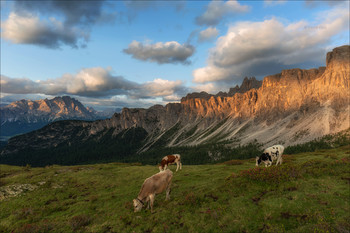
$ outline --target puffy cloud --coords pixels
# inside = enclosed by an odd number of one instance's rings
[[[161,79],[156,79],[151,82],[148,82],[140,84],[127,80],[120,76],[115,76],[111,74],[111,70],[99,67],[82,69],[77,74],[65,74],[59,78],[53,79],[34,81],[27,78],[10,78],[1,74],[1,93],[12,94],[33,94],[56,95],[66,95],[64,94],[86,97],[92,97],[99,98],[115,96],[126,96],[130,99],[152,99],[157,98],[169,100],[179,100],[188,90],[180,80],[172,81]]]
[[[325,45],[331,41],[332,37],[348,29],[349,27],[349,11],[345,8],[337,8],[322,13],[322,17],[318,19],[319,23],[309,23],[305,21],[301,21],[286,25],[274,18],[260,22],[239,22],[229,28],[227,34],[218,39],[216,45],[210,52],[207,66],[193,71],[194,82],[201,83],[224,80],[237,80],[247,76],[260,76],[280,72],[281,69],[290,68],[294,65],[309,62],[315,62],[320,64],[324,61],[325,49]]]
[[[29,12],[34,13],[38,13],[42,15],[47,15],[49,11],[50,13],[53,12],[60,14],[64,17],[64,23],[67,25],[87,25],[97,22],[103,13],[102,8],[104,0],[89,1],[90,2],[82,1],[65,1],[57,0],[35,1],[28,1],[16,0],[15,3],[14,8],[17,13],[25,14]]]
[[[127,80],[120,76],[114,76],[110,74],[110,70],[99,67],[83,69],[76,74],[66,74],[59,78],[53,79],[35,81],[25,78],[10,78],[5,76],[1,76],[1,80],[2,92],[16,94],[26,94],[30,93],[34,94],[39,93],[49,95],[68,94],[84,96],[106,96],[125,93],[129,90],[138,87],[138,84]]]
[[[2,32],[2,37],[14,43],[21,44],[31,44],[55,49],[59,48],[63,45],[67,45],[76,48],[81,47],[85,47],[89,39],[90,29],[93,24],[102,21],[107,22],[115,19],[116,14],[108,14],[102,11],[102,8],[104,0],[87,2],[83,1],[62,1],[58,0],[38,1],[24,1],[16,0],[14,3],[14,11],[10,13],[9,18],[1,24]]]
[[[67,28],[59,21],[51,17],[49,21],[40,21],[38,16],[30,15],[22,16],[15,13],[11,13],[6,21],[1,23],[2,33],[2,37],[16,44],[30,44],[42,46],[50,48],[59,48],[63,44],[69,45],[69,46],[77,48],[78,46],[78,41],[81,41],[83,45],[87,42],[88,36],[82,31],[76,28]]]
[[[135,90],[134,90],[129,94],[131,95],[135,98],[148,98],[161,97],[165,100],[171,101],[178,100],[186,93],[188,92],[188,88],[184,87],[183,82],[179,80],[173,81],[161,79],[156,79],[152,81],[144,83],[140,85],[139,89]]]
[[[210,27],[206,29],[200,32],[199,31],[198,41],[201,42],[209,41],[215,39],[218,35],[219,34],[218,30],[214,27]]]
[[[8,76],[1,75],[1,81],[0,79],[1,89],[1,93],[6,93],[21,94],[40,93],[41,91],[37,83],[27,78],[17,78],[15,79],[7,77]]]
[[[221,1],[211,1],[207,7],[206,11],[201,15],[197,17],[196,18],[196,23],[199,25],[205,25],[212,26],[216,25],[221,21],[224,16],[230,15],[247,12],[251,9],[248,5],[241,5],[238,1],[234,0],[230,0],[225,2],[220,0]]]
[[[195,49],[193,46],[186,44],[182,45],[175,41],[165,42],[166,43],[160,42],[153,44],[144,44],[134,41],[129,44],[128,48],[123,50],[124,53],[132,55],[132,57],[139,60],[146,61],[155,62],[159,64],[171,63],[175,63],[190,64],[190,61],[187,59],[194,53]]]

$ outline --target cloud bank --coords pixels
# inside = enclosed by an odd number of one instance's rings
[[[175,41],[165,42],[166,43],[160,42],[153,44],[144,44],[138,41],[134,41],[129,44],[128,48],[123,50],[123,52],[130,55],[134,58],[139,60],[144,61],[154,62],[160,64],[175,64],[179,63],[184,64],[188,64],[192,63],[187,59],[192,56],[196,49],[192,46],[187,44],[182,44],[182,45]]]
[[[102,11],[104,0],[84,2],[86,1],[62,1],[58,0],[36,1],[20,1],[14,1],[14,11],[10,13],[8,19],[1,23],[2,35],[3,38],[15,44],[30,44],[53,49],[61,48],[64,44],[74,48],[85,47],[89,39],[91,27],[95,24],[102,21],[106,22],[114,20],[116,14],[108,14]]]
[[[188,90],[180,80],[172,81],[161,79],[156,79],[152,81],[141,84],[127,80],[121,76],[116,76],[111,74],[111,70],[107,68],[97,67],[92,68],[86,68],[81,70],[75,74],[65,74],[59,78],[46,80],[34,81],[27,78],[12,78],[2,75],[1,78],[1,92],[8,94],[32,94],[57,95],[72,95],[84,97],[92,97],[99,98],[117,96],[126,96],[131,99],[143,99],[162,98],[165,100],[177,100],[188,91]]]
[[[76,48],[78,48],[79,45],[84,46],[88,40],[88,34],[85,33],[77,28],[73,27],[65,27],[62,22],[58,21],[54,18],[50,18],[50,20],[46,21],[40,20],[39,17],[32,15],[22,16],[15,13],[11,13],[6,21],[1,23],[1,27],[3,31],[2,36],[3,38],[12,42],[16,44],[29,44],[41,46],[54,49],[59,48],[64,44]]]
[[[297,64],[308,62],[315,62],[320,63],[324,60],[325,46],[336,35],[349,29],[349,11],[344,8],[336,8],[320,14],[319,22],[311,23],[305,21],[301,21],[284,25],[279,19],[274,18],[260,22],[239,22],[229,27],[227,34],[218,39],[215,47],[211,49],[206,67],[200,68],[193,71],[194,82],[199,83],[233,80],[238,80],[245,76],[259,76],[271,74],[271,71],[280,72],[281,69]]]

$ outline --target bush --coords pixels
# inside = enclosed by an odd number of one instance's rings
[[[286,181],[290,180],[295,179],[301,176],[301,172],[299,168],[296,166],[290,165],[287,165],[283,166],[271,166],[266,168],[264,167],[257,167],[246,170],[241,171],[238,176],[252,180],[276,184]]]

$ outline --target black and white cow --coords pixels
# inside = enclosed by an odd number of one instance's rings
[[[262,155],[258,157],[257,155],[256,160],[256,166],[259,166],[263,161],[265,164],[265,166],[271,166],[274,160],[278,160],[276,162],[276,167],[279,163],[281,166],[282,162],[282,155],[284,151],[284,147],[281,145],[275,145],[265,149]]]
[[[272,159],[270,155],[268,154],[270,153],[264,153],[261,155],[256,157],[256,166],[259,166],[263,161],[265,165],[265,167],[270,166],[271,166],[272,162]]]

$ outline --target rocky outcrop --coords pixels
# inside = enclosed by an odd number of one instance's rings
[[[57,144],[67,142],[71,138],[80,138],[84,140],[89,137],[99,135],[111,130],[117,135],[124,130],[140,127],[147,131],[148,137],[142,150],[146,150],[158,140],[162,139],[169,146],[175,146],[194,145],[224,141],[230,145],[245,144],[255,140],[267,145],[278,143],[288,145],[305,142],[329,133],[335,133],[349,128],[350,98],[349,88],[350,70],[349,66],[350,58],[349,46],[342,46],[335,49],[327,54],[327,66],[308,70],[297,69],[283,70],[281,73],[265,77],[261,83],[254,78],[244,79],[242,85],[231,90],[225,95],[211,95],[204,92],[190,94],[183,98],[180,103],[171,103],[164,106],[156,105],[148,109],[134,109],[124,108],[121,113],[116,113],[112,118],[93,122],[80,123],[80,130],[74,130],[72,123],[62,124],[54,129],[48,127],[36,132],[29,137],[22,136],[11,139],[8,146],[2,153],[11,154],[11,145],[19,145],[23,148],[31,146],[30,141],[36,140],[37,144],[49,137],[53,138],[52,142]],[[66,137],[55,138],[55,131],[61,131],[68,132]]]
[[[262,85],[262,81],[258,80],[257,81],[255,77],[247,78],[249,77],[245,77],[241,85],[241,86],[236,85],[236,87],[232,88],[230,88],[229,93],[228,91],[227,96],[233,96],[237,93],[244,93],[252,89],[259,89]]]
[[[215,95],[209,94],[203,91],[198,93],[199,92],[195,92],[187,94],[186,97],[181,98],[181,103],[191,99],[203,99],[208,100],[212,97],[231,97],[235,95],[237,93],[244,93],[252,89],[257,89],[261,87],[262,83],[262,81],[258,80],[257,81],[255,77],[248,78],[249,77],[245,77],[242,83],[239,87],[237,84],[234,88],[230,88],[228,93],[224,92],[220,92]]]

